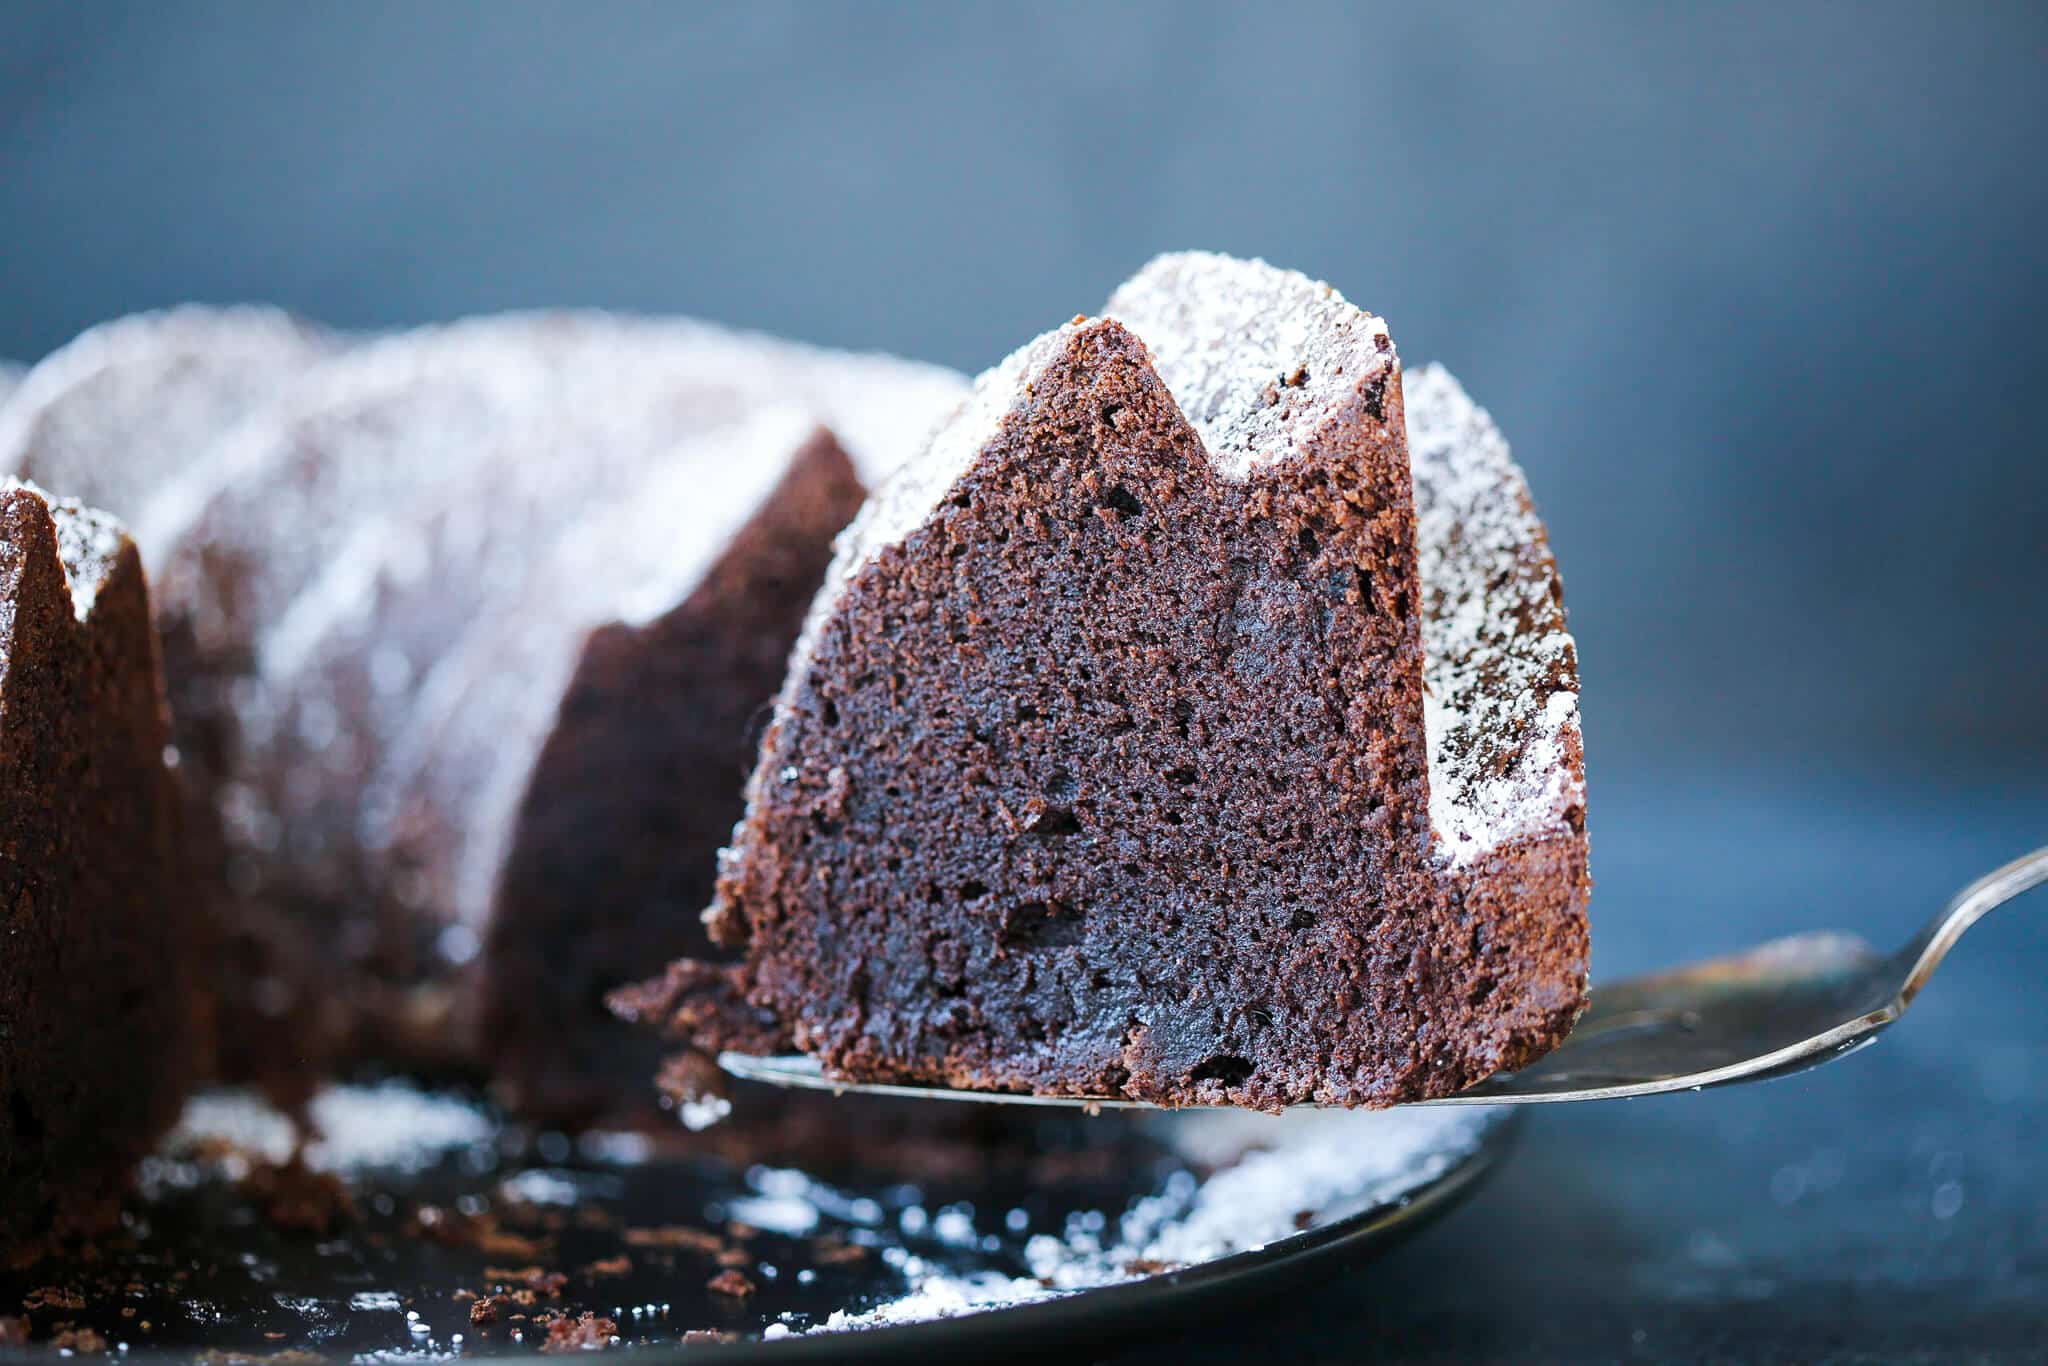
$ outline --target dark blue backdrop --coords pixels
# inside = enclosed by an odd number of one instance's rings
[[[1435,6],[827,5],[15,4],[0,19],[0,354],[30,359],[96,318],[180,299],[268,298],[341,324],[375,325],[544,302],[687,311],[839,344],[884,346],[974,369],[1082,309],[1157,249],[1196,245],[1258,255],[1320,275],[1389,319],[1406,356],[1445,360],[1495,412],[1528,467],[1559,541],[1585,664],[1595,764],[1661,767],[1686,756],[1909,776],[2046,758],[2048,434],[2033,394],[2048,364],[2047,22],[2040,7]]]
[[[1082,309],[1157,249],[1210,246],[1307,269],[1388,317],[1406,356],[1451,364],[1513,439],[1553,527],[1584,658],[1596,878],[1596,977],[1789,929],[1837,924],[1898,938],[1957,883],[2048,835],[2048,428],[2038,398],[2048,359],[2048,10],[2028,5],[1376,6],[1059,5],[15,4],[0,13],[0,353],[30,359],[97,318],[183,299],[267,298],[339,324],[370,326],[550,302],[683,311],[845,345],[886,347],[974,369]],[[2048,1339],[2048,1191],[2035,1167],[2048,1142],[2048,907],[2032,906],[1982,928],[1892,1040],[1821,1075],[1760,1090],[1545,1116],[1501,1188],[1382,1273],[1331,1292],[1303,1343],[1332,1358],[1371,1346],[1411,1359],[1658,1357],[2019,1352]]]

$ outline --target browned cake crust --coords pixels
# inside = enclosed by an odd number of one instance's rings
[[[1517,522],[1498,562],[1466,575],[1480,535],[1436,556],[1456,590],[1429,594],[1419,572],[1401,368],[1382,324],[1303,278],[1221,258],[1168,258],[1121,292],[1111,311],[1149,333],[1153,349],[1119,321],[1078,319],[983,378],[974,401],[856,522],[798,647],[708,919],[718,940],[747,949],[736,972],[681,968],[620,1004],[661,1024],[686,1014],[709,1046],[761,1046],[763,1013],[837,1076],[1189,1103],[1377,1105],[1448,1094],[1556,1044],[1584,1004],[1585,854],[1570,640],[1546,621],[1537,716],[1526,715],[1518,648],[1455,622],[1439,633],[1458,654],[1438,679],[1482,718],[1434,749],[1425,716],[1424,612],[1468,607],[1491,623],[1495,589],[1525,559],[1538,582],[1555,583],[1547,550]],[[1462,499],[1479,476],[1454,462],[1455,487],[1431,491]],[[1201,293],[1238,290],[1227,308]]]
[[[0,946],[0,1240],[104,1214],[137,1161],[174,1119],[200,1047],[194,992],[194,925],[174,861],[173,807],[164,760],[167,730],[145,584],[135,547],[105,516],[51,501],[35,487],[0,480]]]

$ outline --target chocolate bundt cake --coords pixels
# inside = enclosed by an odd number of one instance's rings
[[[133,544],[113,519],[13,479],[0,479],[0,1244],[53,1227],[88,1225],[108,1212],[134,1164],[174,1119],[201,1049],[193,979],[199,945],[175,864],[175,807],[164,759],[168,732],[144,576]]]
[[[129,490],[138,540],[151,555],[191,846],[234,969],[221,975],[227,1076],[312,1075],[354,1059],[487,1070],[514,1104],[559,1112],[591,1109],[652,1068],[654,1054],[602,1010],[603,989],[642,969],[648,954],[706,948],[691,915],[628,912],[703,904],[719,844],[737,816],[753,738],[837,531],[861,502],[862,479],[897,464],[965,393],[965,380],[935,367],[818,350],[698,324],[567,313],[494,317],[343,343],[268,315],[186,312],[154,328],[164,341],[264,324],[305,341],[271,369],[262,393],[226,390],[219,365],[94,344],[95,361],[52,357],[0,416],[0,431],[84,429],[40,411],[85,388],[40,378],[44,368],[88,376],[104,390],[209,413],[157,481]],[[121,407],[96,414],[98,441],[62,441],[63,462],[22,441],[27,467],[110,468],[144,415]],[[144,322],[101,331],[146,336]],[[176,373],[205,392],[179,393]]]
[[[1445,373],[1425,370],[1408,388],[1386,327],[1322,284],[1254,262],[1186,254],[1161,258],[1116,293],[1102,319],[1077,318],[1002,363],[848,530],[796,649],[707,918],[718,942],[746,951],[738,967],[683,963],[618,1004],[711,1047],[801,1047],[837,1076],[1180,1103],[1381,1105],[1449,1094],[1555,1046],[1585,1003],[1588,886],[1575,658],[1547,540],[1504,443]]]

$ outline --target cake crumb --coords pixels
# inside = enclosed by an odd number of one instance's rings
[[[869,1250],[860,1244],[848,1243],[836,1238],[820,1237],[812,1241],[812,1259],[822,1266],[844,1265],[864,1260],[869,1254]]]
[[[629,1246],[647,1248],[678,1248],[713,1255],[723,1251],[725,1247],[724,1241],[709,1231],[682,1225],[671,1225],[651,1228],[628,1228],[623,1235],[623,1241]]]
[[[270,1226],[281,1231],[326,1236],[343,1223],[356,1219],[355,1203],[344,1181],[333,1172],[316,1171],[306,1165],[300,1153],[281,1164],[266,1163],[252,1167],[239,1186],[262,1206]]]
[[[568,1279],[564,1273],[547,1271],[535,1265],[519,1268],[486,1267],[483,1274],[486,1281],[494,1284],[520,1286],[531,1292],[558,1298]]]
[[[70,1352],[77,1355],[96,1355],[105,1353],[108,1345],[106,1339],[92,1328],[61,1324],[49,1343],[53,1349]]]
[[[449,1247],[472,1247],[488,1256],[525,1261],[537,1259],[549,1253],[548,1241],[505,1230],[496,1216],[488,1214],[471,1216],[436,1205],[420,1205],[406,1222],[407,1236],[422,1238]]]
[[[738,1299],[744,1299],[754,1294],[757,1289],[756,1284],[742,1272],[735,1268],[729,1268],[720,1272],[706,1283],[708,1289],[713,1293]]]
[[[601,1350],[611,1345],[618,1335],[618,1325],[614,1320],[586,1311],[573,1320],[565,1316],[553,1319],[547,1325],[546,1337],[539,1349],[545,1353]]]
[[[474,1246],[480,1251],[490,1255],[512,1258],[543,1255],[548,1249],[546,1242],[495,1227],[476,1234]]]

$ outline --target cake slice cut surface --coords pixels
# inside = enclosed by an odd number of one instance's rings
[[[1446,376],[1426,371],[1412,407],[1386,326],[1317,282],[1255,262],[1193,254],[1160,258],[1117,293],[1105,312],[1044,335],[981,379],[969,404],[870,503],[846,534],[794,654],[708,917],[715,938],[746,951],[737,968],[687,964],[619,1000],[629,1015],[689,1031],[699,1046],[794,1044],[843,1077],[1183,1103],[1381,1105],[1451,1093],[1555,1046],[1584,1004],[1587,875],[1576,669],[1547,543],[1504,444]]]

